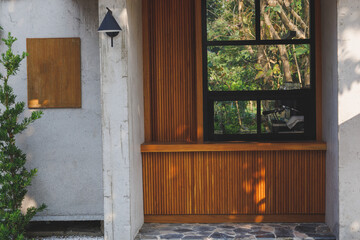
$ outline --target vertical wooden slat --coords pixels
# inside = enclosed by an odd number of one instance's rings
[[[195,215],[204,214],[229,214],[233,215],[250,214],[277,214],[282,215],[305,214],[324,214],[325,196],[325,151],[279,151],[251,152],[245,151],[243,152],[208,152],[186,153],[143,153],[144,183],[144,202],[145,214],[166,215],[191,214]]]
[[[196,113],[197,123],[197,140],[199,143],[203,142],[203,86],[203,72],[202,39],[202,21],[201,0],[195,0],[195,21],[196,43],[196,104],[196,108],[197,115]]]
[[[143,23],[142,21],[143,27],[143,68],[144,100],[144,107],[145,141],[149,143],[152,139],[151,126],[152,117],[151,112],[151,105],[152,107],[151,101],[152,97],[151,96],[151,68],[150,61],[151,63],[150,46],[150,33],[149,29],[151,24],[151,19],[149,16],[150,7],[149,2],[151,0],[142,0],[142,11],[143,19],[142,17]]]

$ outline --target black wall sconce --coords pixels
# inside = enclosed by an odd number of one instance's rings
[[[108,11],[100,26],[98,30],[98,32],[105,32],[110,38],[111,36],[111,47],[113,47],[113,38],[118,35],[121,30],[122,30],[121,28],[112,14],[112,12],[108,7],[106,8]]]

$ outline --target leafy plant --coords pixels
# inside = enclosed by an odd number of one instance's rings
[[[13,91],[13,89],[9,84],[10,77],[15,76],[19,69],[20,64],[28,54],[24,52],[20,55],[13,53],[12,47],[16,39],[9,33],[6,39],[3,37],[2,41],[7,48],[6,52],[1,54],[0,65],[3,66],[3,75],[0,71],[0,102],[2,106],[0,108],[0,198],[0,240],[20,240],[25,239],[24,234],[26,226],[37,213],[44,210],[46,207],[43,203],[39,208],[33,207],[28,208],[25,214],[21,212],[22,202],[27,192],[27,187],[31,185],[31,180],[37,174],[37,169],[28,170],[25,168],[26,156],[16,145],[15,135],[23,132],[29,125],[41,117],[43,113],[40,111],[33,111],[30,117],[26,117],[19,121],[19,119],[25,109],[25,102],[16,102],[16,96]]]

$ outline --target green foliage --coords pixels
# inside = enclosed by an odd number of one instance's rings
[[[255,39],[255,10],[252,6],[254,0],[246,1],[240,1],[240,2],[232,0],[233,1],[223,0],[207,0],[206,7],[207,5],[207,24],[208,40],[215,40],[219,41],[224,40],[251,40]]]
[[[16,75],[19,69],[21,63],[27,55],[27,52],[20,55],[14,53],[12,47],[16,39],[9,33],[6,39],[1,39],[7,48],[5,52],[1,54],[0,63],[4,70],[4,74],[0,73],[0,102],[2,106],[0,109],[0,198],[0,240],[20,240],[25,239],[24,234],[26,226],[35,215],[47,207],[43,204],[38,208],[32,207],[27,209],[26,213],[21,212],[22,202],[27,192],[27,187],[31,185],[31,180],[37,174],[37,169],[27,170],[25,167],[26,159],[26,155],[17,147],[15,138],[16,134],[22,133],[29,125],[42,116],[42,111],[33,111],[30,117],[26,117],[19,121],[19,119],[25,109],[25,102],[16,102],[16,96],[13,91],[13,89],[9,84],[10,77]]]
[[[257,110],[256,105],[256,101],[236,101],[232,102],[228,101],[222,102],[215,102],[214,110],[215,118],[214,128],[215,130],[215,134],[252,134],[257,132],[256,114]]]

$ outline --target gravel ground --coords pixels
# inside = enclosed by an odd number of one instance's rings
[[[66,240],[104,240],[104,238],[102,237],[51,237],[49,238],[39,238],[38,240]]]

